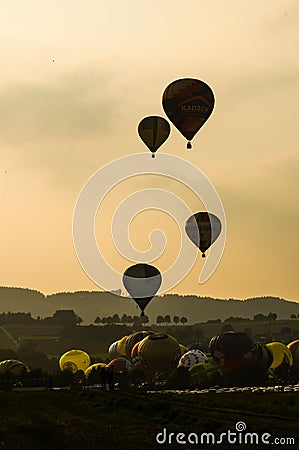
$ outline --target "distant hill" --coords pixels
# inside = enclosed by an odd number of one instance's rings
[[[83,291],[68,293],[59,293],[47,296],[38,291],[20,288],[0,287],[0,312],[30,312],[35,319],[38,315],[42,318],[53,315],[56,310],[63,309],[72,309],[83,319],[84,323],[93,323],[96,317],[105,317],[115,314],[139,315],[140,311],[132,299],[105,292],[93,291],[89,292]],[[243,300],[231,299],[227,300],[194,296],[183,296],[174,294],[154,298],[147,308],[146,312],[151,322],[155,322],[156,316],[170,314],[171,318],[175,315],[188,317],[188,324],[204,322],[213,319],[219,319],[223,320],[231,316],[252,318],[256,314],[262,313],[267,315],[271,312],[277,314],[278,319],[289,319],[291,314],[299,315],[299,303],[275,297],[260,297]]]

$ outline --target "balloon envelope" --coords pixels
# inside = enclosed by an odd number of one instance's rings
[[[192,140],[195,135],[209,118],[213,110],[215,102],[213,91],[206,83],[200,80],[189,78],[185,78],[174,81],[167,86],[162,97],[162,102],[163,108],[168,118],[188,141]]]
[[[5,360],[0,362],[0,374],[8,374],[8,373],[15,376],[18,376],[25,372],[26,373],[30,372],[29,368],[22,362],[21,361],[12,359],[13,360]]]
[[[118,349],[119,341],[115,341],[109,346],[108,353],[110,358],[112,359],[116,358],[120,355],[118,351]]]
[[[170,133],[170,126],[167,120],[161,117],[157,116],[148,116],[141,120],[138,126],[138,133],[140,137],[145,144],[153,154],[154,157],[154,154],[158,149],[167,139]]]
[[[104,363],[96,363],[88,367],[85,371],[85,376],[88,377],[91,373],[93,370],[97,371],[101,369],[106,367],[106,364]]]
[[[185,228],[187,235],[192,242],[201,250],[204,258],[205,252],[216,240],[219,236],[221,232],[221,222],[218,217],[211,213],[205,212],[198,212],[190,217],[186,222]]]
[[[90,358],[88,354],[82,350],[80,350],[75,349],[67,352],[62,355],[59,361],[59,366],[62,371],[65,370],[69,370],[74,373],[80,370],[84,371],[89,367],[90,363]]]
[[[181,357],[178,365],[181,366],[188,368],[188,369],[197,364],[202,363],[207,363],[208,361],[207,356],[201,351],[197,349],[195,349],[187,352],[182,356]]]
[[[144,331],[140,331],[133,333],[127,337],[125,344],[125,348],[126,356],[129,360],[131,358],[131,354],[132,350],[136,343],[138,343],[146,337],[151,334],[153,334],[153,332],[151,331],[146,331],[142,330]]]
[[[256,348],[254,343],[250,337],[244,333],[238,332],[228,332],[213,337],[211,340],[209,345],[212,356],[219,368],[222,374],[227,374],[233,369],[254,363],[256,359]]]
[[[280,342],[272,342],[265,345],[270,349],[273,356],[273,361],[271,365],[268,370],[269,376],[275,378],[275,377],[282,378],[288,375],[289,370],[293,363],[293,358],[291,350],[284,344]]]
[[[162,373],[168,375],[172,370],[176,368],[181,355],[179,343],[175,338],[166,334],[157,333],[148,336],[139,343],[138,350],[138,355],[141,362],[147,370],[149,377],[152,377],[156,374]]]
[[[123,283],[125,288],[130,295],[140,308],[143,316],[146,307],[151,300],[157,292],[161,285],[162,281],[161,273],[159,271],[156,267],[146,264],[141,264],[132,265],[124,272],[123,277]]]
[[[123,357],[118,357],[109,362],[106,367],[109,368],[109,367],[113,367],[113,369],[114,373],[118,373],[122,372],[131,371],[133,368],[133,364],[127,358]]]

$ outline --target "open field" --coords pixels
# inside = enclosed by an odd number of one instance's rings
[[[211,393],[203,395],[155,393],[151,394],[138,392],[109,392],[93,391],[73,392],[67,391],[17,392],[0,393],[1,404],[6,406],[0,417],[0,443],[5,450],[31,450],[75,449],[97,450],[102,448],[122,450],[150,450],[160,448],[161,444],[156,443],[156,435],[165,428],[168,432],[179,433],[214,433],[217,438],[229,430],[236,432],[236,423],[241,421],[246,424],[246,432],[254,432],[260,436],[267,432],[272,436],[268,439],[280,438],[285,439],[290,437],[296,439],[297,444],[290,446],[297,449],[299,434],[298,422],[299,408],[299,393],[267,393],[262,395],[241,393],[219,395]],[[161,446],[170,448],[195,448],[199,445],[184,445],[171,443]],[[219,447],[226,450],[232,446],[224,442]],[[261,446],[251,445],[248,448],[261,448]],[[242,444],[237,448],[246,448]],[[201,446],[208,449],[210,446]]]

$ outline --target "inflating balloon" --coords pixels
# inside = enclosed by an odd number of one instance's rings
[[[122,357],[118,357],[111,361],[107,364],[106,368],[113,367],[113,369],[114,373],[118,373],[130,371],[132,370],[134,366],[133,365],[127,358]]]
[[[109,346],[108,353],[110,358],[113,359],[117,358],[117,357],[121,355],[119,354],[118,349],[119,341],[115,341]]]
[[[287,347],[291,350],[293,358],[294,364],[295,365],[299,368],[299,340],[295,340],[287,345]]]
[[[154,333],[151,331],[138,331],[140,332],[136,332],[128,336],[125,343],[125,347],[126,357],[129,359],[131,359],[131,354],[132,350],[136,343],[140,342],[142,340],[149,335]]]
[[[138,126],[138,134],[142,140],[152,153],[152,157],[155,157],[155,153],[159,148],[167,139],[170,133],[170,126],[167,120],[161,117],[157,116],[148,116],[141,120]]]
[[[268,370],[269,374],[269,377],[274,378],[283,378],[287,377],[291,368],[293,364],[293,358],[291,350],[284,344],[280,342],[272,342],[265,345],[270,349],[273,356],[273,361],[271,365]]]
[[[150,335],[142,340],[139,344],[138,349],[138,355],[142,364],[143,364],[147,371],[149,378],[153,377],[157,374],[163,374],[166,376],[170,374],[172,370],[176,368],[181,355],[179,344],[175,338],[166,334],[157,333]]]
[[[8,373],[15,376],[19,376],[23,373],[27,373],[30,371],[28,367],[22,362],[18,360],[5,360],[0,362],[0,374],[8,374]]]
[[[185,226],[185,230],[190,240],[199,248],[202,253],[202,257],[205,258],[205,253],[209,248],[216,240],[219,236],[221,232],[221,222],[218,217],[211,213],[205,212],[198,212],[190,217],[186,222]]]
[[[118,354],[117,358],[118,356],[122,357],[126,357],[126,341],[128,337],[128,335],[126,335],[118,341],[117,350]]]
[[[268,345],[258,342],[260,343],[256,343],[256,357],[258,366],[264,369],[269,369],[273,362],[273,355],[271,351],[267,346]]]
[[[73,373],[77,372],[79,370],[85,371],[89,366],[90,364],[90,359],[89,355],[85,352],[81,350],[77,350],[75,349],[67,352],[62,355],[59,361],[59,366],[62,371],[65,370],[69,370]]]
[[[160,287],[162,282],[162,278],[161,274],[157,268],[153,266],[146,264],[137,264],[132,266],[131,266],[124,272],[123,277],[123,283],[125,288],[132,298],[137,304],[141,310],[141,316],[144,316],[144,311],[146,307],[155,295]]]
[[[202,351],[195,349],[187,352],[180,358],[178,366],[182,366],[189,369],[190,368],[195,365],[201,363],[207,363],[208,361],[207,357]]]
[[[88,378],[92,371],[98,371],[106,367],[106,364],[104,363],[96,363],[88,367],[85,371],[85,376]]]
[[[210,341],[209,347],[213,358],[218,366],[220,371],[224,375],[228,373],[233,369],[249,365],[255,363],[256,359],[256,348],[254,343],[250,337],[244,333],[238,332],[228,332],[213,337]]]
[[[213,110],[215,101],[212,89],[204,82],[196,79],[188,78],[183,78],[175,81],[168,85],[163,93],[162,102],[163,107],[166,114],[169,119],[174,125],[188,141],[187,148],[191,148],[191,141],[210,116]]]

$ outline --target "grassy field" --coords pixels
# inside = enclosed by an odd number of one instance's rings
[[[292,448],[298,448],[299,438],[298,418],[299,414],[299,393],[268,393],[260,395],[251,393],[215,394],[186,394],[126,392],[105,392],[88,390],[81,392],[73,392],[67,391],[50,391],[0,392],[1,409],[0,424],[0,447],[9,450],[32,450],[75,449],[98,450],[102,448],[120,450],[150,450],[160,448],[207,448],[211,445],[199,445],[167,443],[163,445],[156,443],[156,435],[165,428],[167,432],[180,433],[214,433],[217,438],[228,430],[235,431],[236,422],[243,421],[246,425],[246,432],[254,432],[258,434],[269,433],[271,441],[276,437],[285,439],[291,437],[296,439],[296,443]],[[237,448],[262,448],[263,445],[246,445],[236,445]],[[232,448],[232,444],[222,443],[219,448],[224,449]],[[285,447],[285,440],[283,445],[274,445],[279,448]]]

